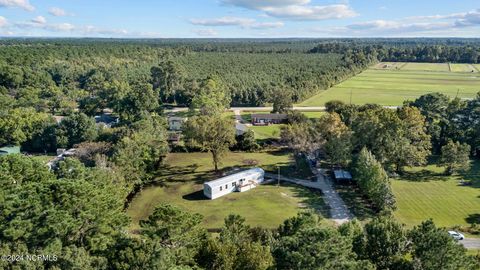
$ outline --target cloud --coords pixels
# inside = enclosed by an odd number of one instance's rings
[[[32,6],[29,2],[29,0],[0,0],[0,7],[18,7],[28,11],[32,11],[35,10],[34,6]]]
[[[197,25],[214,27],[225,26],[238,26],[244,28],[260,29],[277,28],[285,26],[283,22],[259,22],[254,19],[247,18],[233,17],[220,17],[222,18],[204,19],[191,19],[190,24]]]
[[[1,16],[0,17],[0,28],[5,27],[8,23],[7,19],[5,17]]]
[[[46,17],[40,16],[39,16],[35,17],[35,18],[31,20],[31,22],[39,24],[45,24],[47,22],[45,18]]]
[[[252,0],[221,0],[223,4],[235,6],[253,10],[263,11],[268,16],[300,21],[336,19],[348,18],[356,16],[358,15],[348,4],[324,5],[310,5],[311,0],[262,0],[258,1]]]
[[[313,29],[314,32],[321,32],[330,34],[356,36],[397,36],[426,35],[431,35],[440,34],[447,35],[465,33],[463,29],[475,27],[480,27],[480,9],[462,13],[455,13],[443,15],[435,15],[408,17],[396,20],[376,20],[356,23],[341,27],[335,27],[328,29]]]
[[[219,33],[212,29],[199,29],[192,32],[196,33],[198,36],[207,37],[211,37],[219,35],[217,34]]]
[[[50,8],[48,12],[50,12],[48,13],[54,16],[60,17],[61,16],[65,16],[69,15],[66,11],[60,8],[56,7],[51,7],[53,8]]]

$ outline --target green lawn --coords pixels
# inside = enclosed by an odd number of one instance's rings
[[[250,129],[252,129],[255,133],[255,138],[259,140],[272,139],[276,139],[280,138],[280,130],[283,125],[270,125],[266,126],[251,126]]]
[[[377,65],[366,71],[335,86],[316,95],[300,104],[298,106],[322,106],[327,102],[331,100],[341,100],[347,103],[351,102],[355,104],[377,103],[383,105],[400,105],[406,100],[412,100],[424,94],[434,92],[440,92],[453,97],[457,95],[462,98],[473,98],[480,89],[480,77],[479,73],[471,73],[449,72],[448,64],[437,64],[409,63],[399,69],[395,69],[390,67],[383,69]]]
[[[317,111],[319,112],[313,111],[309,111],[307,112],[301,112],[307,117],[311,119],[318,118],[320,118],[324,113],[325,115],[325,112]]]
[[[433,166],[429,166],[423,169],[417,168],[412,170],[401,179],[392,181],[392,187],[397,200],[398,209],[395,213],[396,218],[401,222],[411,226],[418,224],[425,219],[432,218],[438,226],[451,227],[457,225],[467,225],[474,222],[480,223],[480,182],[478,177],[480,172],[480,165],[477,161],[470,172],[462,176],[453,176],[451,177],[442,175],[443,169]],[[473,185],[468,186],[459,184],[461,179],[473,180]]]
[[[283,185],[279,188],[275,186],[265,185],[244,193],[234,193],[212,201],[203,199],[201,191],[203,182],[220,177],[212,172],[213,167],[210,155],[206,153],[170,153],[166,160],[165,168],[159,171],[155,183],[151,186],[144,188],[132,201],[126,213],[133,219],[131,229],[137,229],[139,220],[145,219],[159,203],[171,203],[193,212],[201,213],[205,217],[204,226],[208,228],[217,228],[221,226],[225,217],[232,212],[244,216],[250,225],[260,225],[273,228],[277,226],[284,220],[295,215],[304,208],[314,208],[324,213],[328,213],[320,194],[301,187]],[[229,171],[233,168],[259,166],[266,170],[276,172],[277,165],[281,167],[281,174],[287,174],[292,171],[291,166],[292,162],[288,153],[279,151],[251,153],[231,153],[226,156],[221,170]]]
[[[474,66],[470,64],[450,64],[451,70],[453,72],[468,72],[466,73],[478,72]]]

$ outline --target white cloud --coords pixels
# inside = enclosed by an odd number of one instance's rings
[[[269,16],[284,18],[294,20],[317,20],[338,19],[354,17],[358,14],[349,7],[350,6],[344,5],[315,6],[307,6],[295,5],[297,6],[274,7],[270,7],[263,9]]]
[[[6,18],[2,16],[0,16],[0,28],[4,27],[6,26],[8,22]]]
[[[44,18],[46,17],[40,16],[39,16],[35,17],[35,18],[31,20],[31,22],[39,24],[44,24],[48,21]]]
[[[314,32],[321,32],[331,34],[353,36],[415,36],[422,35],[426,36],[445,35],[455,35],[463,33],[468,33],[467,28],[475,29],[480,26],[480,9],[468,12],[460,13],[455,13],[444,15],[436,15],[409,17],[396,20],[379,20],[369,21],[352,24],[342,27],[335,27],[328,29],[313,29]]]
[[[0,0],[0,7],[18,7],[28,11],[32,11],[35,10],[34,6],[32,6],[29,2],[29,0]]]
[[[280,7],[296,5],[306,5],[310,3],[312,1],[308,0],[223,0],[221,1],[225,4],[236,6],[237,6],[249,9],[261,9],[271,7]]]
[[[219,34],[213,29],[200,29],[192,31],[195,33],[199,36],[206,37],[211,37],[216,36]]]
[[[50,12],[48,13],[54,16],[60,17],[61,16],[65,16],[69,15],[66,11],[60,8],[56,7],[51,7],[53,8],[50,8],[48,12]]]
[[[243,18],[233,17],[220,17],[222,18],[206,19],[191,19],[190,22],[191,23],[195,25],[210,26],[241,26],[248,25],[256,22],[255,21],[254,19]]]
[[[318,20],[337,19],[348,18],[356,16],[357,14],[348,4],[324,5],[311,5],[311,0],[262,0],[258,1],[254,0],[221,0],[224,4],[236,6],[254,10],[262,11],[267,15],[280,18],[303,21],[308,20]]]
[[[222,18],[204,19],[191,19],[190,22],[191,24],[196,25],[216,27],[221,26],[238,26],[244,28],[260,29],[277,28],[285,26],[283,22],[259,22],[254,19],[247,18],[233,17],[220,17]]]

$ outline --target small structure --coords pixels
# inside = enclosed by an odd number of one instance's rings
[[[338,182],[351,182],[353,178],[352,177],[351,173],[347,171],[341,169],[337,169],[333,171],[334,177],[334,179]]]
[[[186,122],[187,118],[182,117],[178,117],[172,116],[173,117],[168,117],[168,122],[169,130],[176,131],[181,131],[182,129],[183,124]]]
[[[2,156],[10,154],[19,154],[20,152],[20,146],[8,145],[9,146],[0,147],[0,156]]]
[[[287,119],[287,115],[285,114],[253,114],[251,115],[252,125],[258,126],[274,124],[278,124],[285,123]]]
[[[182,134],[178,132],[170,132],[168,133],[168,137],[167,139],[170,144],[176,145],[180,143]]]
[[[210,199],[215,199],[233,192],[242,192],[247,191],[255,187],[264,181],[264,170],[257,167],[237,173],[224,177],[220,178],[216,180],[204,183],[204,195]]]
[[[108,112],[103,112],[103,113],[94,117],[97,125],[102,125],[105,127],[109,127],[109,128],[119,123],[119,117],[112,115],[112,113]]]
[[[73,148],[67,150],[62,148],[58,148],[60,149],[57,149],[57,156],[51,160],[47,163],[48,168],[51,170],[55,169],[58,163],[58,162],[62,161],[67,157],[71,157],[75,155],[77,149]]]

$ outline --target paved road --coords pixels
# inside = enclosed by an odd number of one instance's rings
[[[336,223],[340,225],[350,220],[354,217],[350,212],[345,204],[333,187],[330,181],[319,172],[317,172],[317,181],[315,182],[295,178],[280,176],[280,180],[290,182],[299,185],[311,188],[318,189],[322,191],[324,201],[330,208],[330,218]],[[277,179],[278,175],[268,173],[264,173],[267,178]]]
[[[269,112],[273,110],[273,107],[232,107],[227,110],[235,112],[236,111],[256,111]],[[314,106],[306,107],[296,106],[292,108],[295,110],[307,112],[310,111],[325,111],[326,108],[322,106]],[[190,108],[184,107],[176,107],[176,108],[164,110],[167,112],[179,112],[186,111]],[[383,106],[386,108],[392,109],[396,109],[399,107],[395,106]]]
[[[458,241],[460,242],[459,243],[463,244],[466,248],[471,249],[479,249],[480,251],[480,238],[467,238],[463,240]]]

